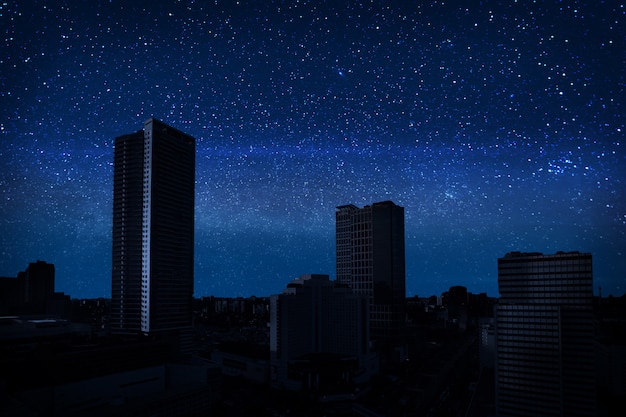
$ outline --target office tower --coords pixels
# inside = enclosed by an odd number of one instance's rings
[[[496,309],[496,404],[498,416],[596,416],[595,393],[593,313],[592,308],[592,254],[574,252],[545,255],[538,253],[511,252],[498,260],[498,284],[501,297]]]
[[[371,371],[368,358],[369,352],[368,322],[369,318],[367,297],[355,294],[350,288],[335,281],[330,281],[328,275],[313,274],[301,276],[291,281],[282,294],[270,296],[270,352],[274,383],[293,389],[300,389],[304,383],[309,385],[303,388],[313,388],[311,379],[296,376],[301,374],[316,375],[325,367],[336,368],[331,372],[338,372],[339,376],[360,373],[366,374]]]
[[[151,333],[185,328],[191,325],[193,285],[194,237],[195,143],[196,139],[152,118],[145,122],[143,130],[115,138],[114,171],[111,329],[115,333]]]
[[[405,320],[405,253],[404,230],[404,209],[390,201],[385,201],[359,208],[353,205],[336,207],[336,253],[337,280],[350,286],[355,293],[366,295],[370,301],[370,334],[372,339],[383,340],[399,335]]]

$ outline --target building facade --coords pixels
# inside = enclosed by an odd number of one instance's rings
[[[405,320],[406,287],[405,280],[404,208],[397,205],[390,201],[385,201],[359,208],[353,205],[339,206],[336,210],[336,255],[337,281],[351,287],[355,293],[367,296],[370,301],[370,328],[371,338],[375,340],[384,340],[397,336],[400,332]]]
[[[370,368],[368,326],[369,315],[367,297],[355,294],[350,288],[335,281],[330,281],[328,275],[311,274],[301,276],[291,281],[281,295],[272,295],[270,299],[270,356],[272,371],[272,381],[274,385],[292,389],[302,389],[305,382],[308,389],[320,384],[319,377],[314,381],[302,377],[303,366],[309,366],[310,373],[315,373],[314,365],[322,366],[332,363],[337,371],[342,364],[349,365],[345,370],[346,381],[360,375],[369,378]]]
[[[186,328],[191,325],[194,267],[194,211],[195,189],[195,139],[155,119],[146,120],[142,131],[115,138],[114,167],[111,328],[114,333],[149,333]]]
[[[496,309],[496,407],[498,416],[592,416],[597,414],[595,391],[592,268],[592,254],[575,252],[559,252],[553,255],[513,252],[498,260],[498,284],[501,297]]]

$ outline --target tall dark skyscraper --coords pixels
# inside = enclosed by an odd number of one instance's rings
[[[113,235],[112,256],[112,301],[111,328],[114,333],[152,333],[186,328],[191,325],[194,267],[194,209],[195,187],[195,139],[155,119],[151,118],[144,123],[144,130],[115,138],[114,159]]]
[[[549,255],[513,252],[498,260],[498,283],[501,296],[496,311],[496,405],[498,416],[593,416],[597,414],[595,392],[592,269],[592,255],[587,253],[572,252]]]
[[[385,201],[359,208],[353,205],[339,206],[336,210],[336,252],[337,281],[350,286],[356,294],[367,295],[370,301],[370,334],[373,339],[383,339],[398,335],[404,322],[405,298],[405,251],[404,228],[404,209],[390,201]]]

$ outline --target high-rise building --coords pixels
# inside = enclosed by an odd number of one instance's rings
[[[373,340],[382,340],[399,335],[405,319],[405,251],[404,228],[404,208],[388,200],[359,208],[353,205],[339,206],[336,210],[336,257],[337,281],[349,285],[356,294],[366,295],[370,301],[370,334]]]
[[[187,328],[191,325],[194,270],[194,208],[195,186],[195,139],[151,117],[145,122],[143,130],[115,138],[114,168],[111,329],[115,333],[149,333]]]
[[[597,413],[595,394],[592,270],[592,254],[575,252],[552,254],[511,252],[498,260],[498,284],[501,297],[496,308],[496,405],[498,416],[593,416]]]

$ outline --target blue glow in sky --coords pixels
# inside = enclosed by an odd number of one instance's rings
[[[56,265],[56,288],[78,298],[110,296],[113,138],[141,129],[145,120],[153,116],[197,138],[196,194],[195,295],[240,296],[275,294],[300,273],[335,273],[334,207],[390,200],[406,208],[407,295],[436,295],[454,285],[497,296],[497,259],[509,251],[581,251],[593,253],[595,288],[601,285],[603,294],[623,295],[626,282],[626,157],[624,141],[625,6],[614,1],[557,3],[432,1],[428,2],[320,2],[120,1],[103,2],[61,2],[27,1],[0,5],[3,39],[0,63],[0,276],[14,276],[37,258]]]

